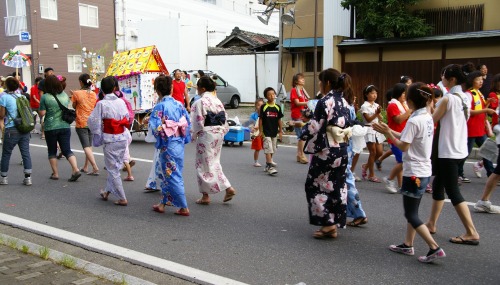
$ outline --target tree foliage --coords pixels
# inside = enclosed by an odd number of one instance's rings
[[[432,28],[424,20],[417,15],[412,15],[408,8],[420,2],[422,0],[344,0],[340,3],[345,10],[355,6],[356,16],[356,32],[364,37],[369,39],[382,38],[410,38],[428,35]]]

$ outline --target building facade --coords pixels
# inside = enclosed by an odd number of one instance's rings
[[[424,0],[412,9],[423,13],[426,19],[433,29],[432,34],[427,37],[410,39],[388,39],[368,40],[351,38],[338,33],[333,34],[333,62],[329,62],[330,66],[348,73],[353,77],[353,85],[358,97],[358,102],[363,102],[361,91],[367,84],[375,84],[381,91],[378,102],[385,105],[386,101],[383,95],[385,91],[399,81],[400,76],[405,75],[411,76],[416,80],[431,83],[437,83],[440,79],[439,73],[442,67],[450,63],[462,64],[470,60],[475,64],[484,63],[489,67],[489,73],[495,74],[500,72],[500,56],[498,52],[500,45],[500,17],[495,16],[500,7],[500,2],[495,0]],[[289,49],[292,59],[284,59],[288,70],[284,82],[288,82],[293,74],[297,72],[305,72],[307,81],[311,81],[312,51],[310,41],[306,42],[302,39],[313,37],[312,25],[313,5],[309,4],[305,9],[304,16],[309,18],[309,28],[304,28],[299,32],[294,29],[291,33],[291,27],[285,28],[285,40],[284,47],[287,48],[287,37],[289,42],[304,43],[304,48]],[[319,47],[318,52],[321,61],[323,49],[323,33],[324,29],[320,23],[317,31]],[[324,12],[325,6],[320,2],[318,13],[319,22],[333,12]],[[348,19],[334,25],[342,26],[346,28],[351,26],[351,21],[349,16]],[[293,60],[293,54],[305,52],[302,61],[297,54]],[[341,6],[334,6],[335,10],[342,10]],[[308,82],[307,90],[314,90]],[[297,24],[301,26],[300,15]],[[297,4],[297,11],[299,6],[300,0]]]
[[[98,72],[104,70],[115,48],[114,1],[82,0],[5,0],[0,6],[0,12],[3,16],[5,30],[0,41],[0,51],[5,52],[11,49],[18,49],[31,57],[32,67],[22,68],[22,79],[27,85],[31,84],[36,76],[42,76],[44,67],[54,67],[55,73],[67,77],[67,90],[79,88],[78,78],[81,73],[90,73],[89,68],[95,67]],[[13,72],[13,68],[0,66],[0,75],[6,75]],[[28,32],[30,36],[27,41],[20,42],[20,32]],[[85,48],[86,52],[82,54],[82,48]],[[87,57],[82,63],[82,56]]]

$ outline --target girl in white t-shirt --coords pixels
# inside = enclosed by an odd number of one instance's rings
[[[426,187],[429,182],[432,171],[430,156],[431,156],[434,128],[433,117],[427,112],[427,107],[432,101],[432,90],[424,83],[419,82],[411,85],[408,90],[407,102],[410,109],[415,110],[408,120],[405,127],[401,133],[391,130],[385,123],[373,124],[373,128],[385,134],[392,142],[397,147],[404,152],[403,157],[403,183],[400,191],[403,197],[404,214],[407,220],[407,224],[406,235],[403,243],[399,245],[392,245],[388,248],[392,251],[407,255],[414,255],[414,250],[413,246],[415,233],[418,233],[428,245],[430,249],[426,256],[419,256],[418,261],[426,263],[432,262],[435,260],[446,256],[444,252],[432,237],[430,232],[426,225],[421,221],[418,215],[418,210],[422,196],[425,192]]]
[[[380,137],[380,133],[377,137],[377,132],[372,127],[372,123],[376,123],[382,119],[381,112],[381,107],[376,102],[378,90],[374,85],[369,85],[363,89],[364,102],[360,109],[361,114],[362,112],[364,126],[367,128],[367,132],[365,136],[367,147],[369,151],[369,157],[367,163],[362,165],[362,179],[380,183],[381,181],[375,176],[373,167],[375,162],[382,154],[382,147]]]

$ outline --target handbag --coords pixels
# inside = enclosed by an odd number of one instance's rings
[[[62,105],[56,95],[53,95],[57,102],[62,112],[62,120],[70,124],[74,122],[76,118],[76,112],[74,109],[70,109]]]

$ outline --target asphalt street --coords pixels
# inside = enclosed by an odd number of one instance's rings
[[[97,177],[84,175],[75,183],[66,182],[72,172],[64,158],[59,161],[60,181],[49,180],[51,173],[44,141],[34,134],[31,143],[31,153],[33,161],[33,187],[23,187],[21,159],[17,150],[12,157],[9,172],[9,185],[0,187],[0,212],[72,232],[250,284],[361,284],[496,284],[500,283],[499,215],[472,213],[473,220],[481,236],[480,246],[455,245],[448,242],[450,237],[462,234],[464,230],[451,204],[446,203],[438,224],[436,240],[446,252],[447,258],[432,264],[420,264],[416,259],[418,255],[425,255],[428,249],[418,236],[415,245],[416,256],[410,257],[390,252],[386,247],[402,242],[406,225],[403,213],[401,195],[387,193],[382,183],[362,182],[357,184],[369,222],[364,227],[343,229],[336,240],[315,240],[310,235],[318,228],[309,225],[304,190],[304,184],[308,166],[295,162],[295,146],[280,146],[275,157],[279,172],[275,178],[265,174],[262,168],[253,167],[252,151],[248,142],[242,146],[224,147],[222,151],[222,164],[226,175],[237,190],[237,195],[229,204],[222,203],[223,193],[212,197],[209,207],[193,203],[201,196],[197,188],[194,165],[195,149],[193,143],[186,146],[184,174],[187,198],[191,213],[190,218],[173,215],[175,208],[168,208],[165,214],[154,213],[150,207],[159,201],[159,193],[144,193],[143,188],[151,166],[154,145],[144,142],[144,137],[135,135],[130,152],[138,164],[132,169],[136,181],[124,183],[129,206],[121,207],[113,205],[114,196],[107,203],[99,199],[99,190],[104,187],[106,177],[101,148],[94,149],[101,174]],[[462,186],[462,192],[467,202],[476,202],[481,195],[486,179],[473,177],[471,164],[466,164],[466,174],[473,182]],[[431,198],[427,193],[420,206],[421,218],[425,221],[430,212]],[[84,157],[74,129],[71,143],[81,167]],[[394,162],[392,157],[384,162],[382,171],[376,174],[381,178],[388,174]],[[493,204],[500,205],[500,194],[495,192],[492,199]],[[363,153],[357,168],[368,158]],[[262,153],[259,161],[264,161]]]

